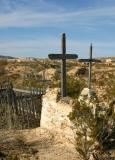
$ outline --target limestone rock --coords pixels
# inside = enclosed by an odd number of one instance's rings
[[[87,96],[89,93],[89,89],[88,88],[84,88],[81,93],[81,96]]]
[[[97,101],[98,101],[97,95],[96,94],[94,90],[86,88],[84,88],[81,93],[78,100],[79,102],[83,101],[87,103],[88,104],[90,104],[91,101],[94,101],[92,102]]]
[[[60,88],[56,88],[52,89],[53,88],[48,88],[46,91],[46,93],[43,97],[43,99],[48,99],[49,102],[50,98],[52,102],[53,101],[57,102],[57,101],[60,96]]]
[[[57,100],[57,99],[60,89],[56,88],[55,89],[51,89],[47,90],[46,94],[43,97],[42,107],[41,122],[41,127],[49,129],[53,131],[53,132],[57,132],[62,134],[64,136],[71,141],[74,141],[74,134],[72,129],[73,125],[70,120],[68,115],[72,112],[72,100],[67,97],[58,101]]]
[[[54,77],[56,70],[57,69],[50,68],[48,69],[46,69],[38,73],[40,74],[38,75],[45,76],[45,79],[50,80],[52,80],[53,76]]]
[[[88,88],[84,88],[81,93],[81,96],[89,96],[90,98],[90,96],[94,98],[97,98],[96,94],[94,90]]]
[[[78,99],[78,100],[80,103],[81,104],[85,106],[86,107],[90,107],[92,110],[93,115],[95,116],[96,112],[96,108],[98,103],[98,98],[94,90],[91,90],[87,88],[84,88],[81,93]]]

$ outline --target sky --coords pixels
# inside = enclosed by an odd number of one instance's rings
[[[66,32],[67,42],[67,53],[72,54],[77,54],[80,58],[89,56],[89,47],[91,42],[93,45],[93,56],[96,57],[111,56],[115,56],[115,0],[0,0],[0,55],[8,55],[18,57],[30,57],[47,58],[49,53],[61,53],[61,34]]]

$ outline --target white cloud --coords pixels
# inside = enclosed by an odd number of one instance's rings
[[[13,10],[12,11],[0,14],[0,27],[22,27],[45,26],[43,27],[52,26],[56,26],[60,27],[62,26],[74,24],[75,25],[84,25],[88,26],[95,25],[105,25],[111,24],[109,25],[114,25],[113,20],[115,20],[115,6],[108,7],[102,8],[91,8],[83,10],[75,11],[69,11],[65,9],[60,8],[55,6],[56,7],[51,7],[54,9],[52,10],[51,11],[49,6],[46,10],[46,12],[42,7],[42,11],[40,8],[35,9],[26,7],[24,8],[20,8]]]
[[[55,4],[52,4],[45,0],[33,0],[37,3],[32,3],[34,1],[25,0],[19,0],[24,2],[18,6],[18,0],[13,0],[13,3],[11,4],[11,0],[1,0],[0,3],[4,1],[4,6],[2,10],[0,5],[0,26],[1,28],[18,27],[52,27],[63,27],[64,29],[68,27],[71,29],[72,27],[77,28],[78,26],[87,28],[87,30],[94,29],[96,25],[97,26],[103,25],[102,26],[104,27],[110,25],[115,26],[115,6],[106,6],[102,8],[94,7],[96,8],[90,8],[71,11],[64,8]],[[39,39],[28,40],[19,40],[1,41],[0,44],[0,54],[4,53],[15,56],[22,55],[28,56],[32,55],[34,56],[43,57],[43,56],[47,57],[48,53],[52,52],[56,53],[60,52],[60,39],[59,39],[52,37],[47,37],[41,38],[41,35]],[[68,40],[67,43],[67,49],[69,53],[79,53],[80,57],[83,56],[88,55],[89,51],[89,41],[82,41]],[[109,54],[114,54],[115,47],[114,46],[115,42],[108,42],[94,41],[94,51],[96,56],[100,53],[104,55]]]

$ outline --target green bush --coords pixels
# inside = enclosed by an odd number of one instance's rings
[[[97,157],[99,157],[98,153],[101,152],[105,153],[111,149],[115,148],[115,119],[114,106],[115,102],[112,102],[109,107],[109,109],[106,109],[104,115],[99,113],[104,113],[102,112],[101,111],[102,107],[98,105],[97,104],[96,112],[95,116],[94,116],[90,107],[82,105],[77,101],[73,107],[73,111],[69,116],[70,119],[74,124],[76,128],[76,148],[79,153],[84,160],[89,160],[90,155],[95,151],[97,152]],[[101,156],[105,156],[107,154],[105,154]]]
[[[7,60],[0,60],[0,66],[6,66],[8,64]]]
[[[66,85],[67,89],[67,95],[73,98],[77,98],[82,90],[86,85],[85,80],[81,79],[77,79],[74,77],[67,76],[67,87]],[[59,87],[60,89],[61,85],[60,78],[60,73],[58,72],[56,72],[54,76],[54,80],[51,85],[51,88]]]
[[[81,92],[82,90],[86,85],[85,81],[82,79],[77,79],[73,77],[69,77],[68,75],[67,80],[67,92],[68,96],[75,98],[77,98]]]

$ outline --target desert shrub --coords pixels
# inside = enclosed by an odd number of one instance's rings
[[[8,64],[7,60],[0,60],[0,66],[6,66]]]
[[[115,98],[115,75],[109,75],[108,81],[105,82],[106,87],[107,85],[105,92],[106,90],[106,95],[109,100],[110,98],[110,100]]]
[[[115,76],[112,72],[108,73],[110,72],[106,73],[103,72],[99,75],[94,75],[93,79],[93,83],[98,86],[98,88],[102,87],[103,89],[103,96],[102,94],[104,101],[108,102],[112,100],[113,98],[114,100],[115,94]]]
[[[56,70],[56,71],[53,77],[53,81],[57,81],[60,80],[60,76],[61,78],[60,73],[60,72]]]
[[[29,88],[27,87],[32,88],[43,88],[44,86],[45,85],[41,82],[42,83],[38,82],[36,81],[38,80],[32,79],[25,79],[23,82],[22,86],[25,88]]]
[[[98,82],[99,87],[100,86],[104,86],[104,82],[105,81],[101,80],[99,81]]]
[[[66,65],[67,69],[69,69],[75,66],[75,64],[76,66],[75,61],[67,61]]]
[[[85,80],[81,79],[77,79],[74,77],[67,76],[67,95],[73,98],[77,98],[79,95],[81,91],[86,85]],[[56,72],[54,76],[54,79],[51,85],[51,88],[60,87],[61,85],[61,83],[59,79],[60,79],[60,73],[58,72]]]
[[[85,81],[82,79],[77,79],[73,77],[69,77],[68,75],[67,80],[67,92],[68,96],[75,98],[77,98],[82,90],[86,85]]]
[[[4,73],[5,75],[5,66],[8,64],[6,60],[0,60],[0,75],[1,77]]]
[[[110,156],[106,154],[108,150],[115,148],[115,121],[114,104],[115,102],[111,103],[109,107],[110,108],[103,111],[101,111],[102,106],[97,105],[95,116],[92,112],[91,108],[87,106],[85,106],[76,101],[76,102],[73,107],[73,112],[69,114],[70,120],[74,123],[76,130],[76,148],[79,153],[84,160],[89,160],[91,154],[95,153],[93,152],[97,153],[97,157],[100,157],[99,153],[103,153],[100,159],[105,156],[105,157]]]

